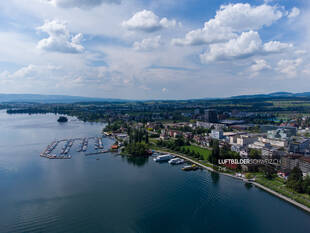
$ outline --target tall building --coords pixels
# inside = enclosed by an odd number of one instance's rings
[[[217,111],[209,109],[208,109],[206,110],[205,111],[205,120],[208,122],[214,123],[218,121],[217,115]]]

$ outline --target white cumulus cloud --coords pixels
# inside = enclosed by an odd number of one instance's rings
[[[259,59],[255,60],[255,63],[250,67],[251,71],[256,72],[263,71],[261,70],[271,69],[271,66],[263,59]]]
[[[209,50],[199,56],[202,63],[207,63],[212,62],[218,60],[223,60],[243,58],[261,54],[279,53],[284,51],[289,48],[293,47],[293,44],[282,43],[278,41],[271,41],[263,44],[258,32],[254,31],[250,31],[246,32],[243,32],[239,37],[232,39],[227,42],[223,43],[218,43],[209,45]]]
[[[147,50],[154,49],[159,47],[161,43],[161,36],[157,36],[153,38],[148,38],[144,39],[140,42],[136,41],[133,46],[134,49],[137,50]]]
[[[121,2],[121,0],[45,0],[48,2],[56,6],[66,8],[76,7],[79,8],[89,8],[93,7],[98,6],[104,3],[117,3],[117,4]]]
[[[47,33],[49,37],[44,39],[40,40],[37,46],[38,48],[43,50],[50,51],[65,53],[78,53],[83,52],[84,48],[80,43],[83,37],[84,36],[80,33],[76,35],[72,36],[68,30],[66,22],[64,22],[56,20],[51,20],[53,21],[45,21],[44,25],[41,25],[43,26],[37,28],[37,30]]]
[[[245,32],[241,34],[238,38],[230,40],[226,43],[211,44],[208,51],[201,55],[200,58],[202,63],[206,63],[217,60],[225,60],[230,58],[234,58],[247,57],[252,55],[258,51],[261,47],[262,42],[258,33],[254,31],[248,31],[250,32]]]
[[[186,34],[185,38],[173,39],[171,43],[178,45],[198,45],[203,44],[216,43],[234,38],[237,36],[236,33],[244,31],[253,30],[257,30],[265,26],[269,26],[275,21],[279,19],[283,16],[283,13],[276,7],[265,4],[257,6],[252,6],[249,4],[238,3],[236,4],[230,4],[221,6],[219,10],[216,13],[215,17],[204,23],[204,28],[191,31]]]
[[[300,10],[297,8],[295,7],[294,6],[288,15],[288,18],[294,18],[300,15]]]
[[[52,65],[38,65],[30,64],[19,69],[14,72],[10,73],[11,72],[6,72],[6,78],[13,79],[19,79],[30,78],[34,79],[35,78],[39,78],[43,75],[47,75],[47,73],[53,72],[59,70],[60,68],[60,67]]]
[[[285,50],[289,48],[292,48],[293,46],[292,44],[284,43],[282,43],[278,41],[271,41],[264,44],[264,51],[269,52],[280,52]]]
[[[146,32],[152,32],[157,31],[163,28],[173,27],[177,24],[175,20],[168,20],[167,18],[163,18],[161,19],[155,14],[151,11],[147,10],[143,10],[143,11],[138,12],[131,17],[131,18],[126,21],[122,21],[122,26],[128,29],[129,30],[134,30]]]
[[[285,74],[290,77],[294,77],[297,76],[297,71],[298,67],[302,64],[303,60],[300,58],[295,59],[291,60],[287,59],[282,59],[278,62],[277,67],[277,71],[281,72],[281,73]]]

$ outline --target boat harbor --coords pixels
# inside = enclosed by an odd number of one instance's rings
[[[50,159],[71,159],[72,157],[70,154],[74,145],[78,148],[77,149],[73,149],[77,152],[88,152],[89,153],[84,153],[85,155],[86,156],[100,154],[110,152],[110,150],[104,150],[104,148],[101,135],[97,137],[91,137],[77,138],[67,139],[55,140],[48,145],[45,149],[40,155],[42,157]]]

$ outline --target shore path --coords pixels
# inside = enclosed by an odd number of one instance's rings
[[[252,181],[250,181],[241,177],[236,176],[234,175],[221,172],[218,171],[210,167],[204,165],[194,160],[182,155],[170,152],[158,150],[155,150],[155,151],[163,153],[169,153],[173,155],[184,159],[185,160],[190,161],[190,162],[199,166],[212,172],[216,172],[223,175],[227,176],[246,182],[250,183],[257,187],[262,189],[282,199],[296,206],[309,213],[310,213],[310,208],[294,200],[283,195],[264,186],[256,182]]]

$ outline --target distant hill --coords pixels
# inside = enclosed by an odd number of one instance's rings
[[[273,92],[275,93],[265,94],[261,94],[247,95],[243,95],[230,97],[228,98],[235,99],[244,99],[261,98],[273,98],[290,97],[310,97],[310,92],[297,93],[283,92]]]
[[[125,100],[108,98],[97,98],[85,97],[77,96],[55,95],[51,95],[29,94],[0,94],[0,103],[10,102],[10,103],[14,102],[33,103],[65,103],[86,102],[123,102],[127,100]]]
[[[117,99],[109,98],[100,98],[84,97],[78,96],[56,95],[51,95],[29,94],[0,94],[0,103],[59,103],[77,103],[82,102],[80,103],[90,102],[88,103],[97,102],[121,102],[138,101],[136,100]],[[283,92],[276,92],[268,94],[262,94],[244,95],[234,96],[226,98],[211,98],[195,99],[192,101],[199,100],[234,99],[241,99],[270,98],[294,98],[306,97],[310,98],[310,92],[297,93]],[[154,100],[140,100],[143,102],[149,102]],[[157,101],[165,101],[163,100],[155,100]]]

